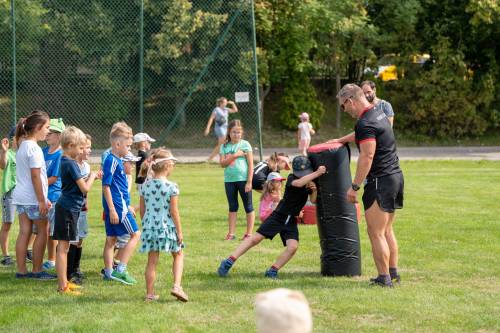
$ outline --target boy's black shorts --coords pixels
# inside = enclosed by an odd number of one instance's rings
[[[275,235],[279,233],[284,246],[286,246],[286,241],[289,239],[293,239],[299,241],[299,236],[298,229],[296,221],[294,217],[290,215],[286,215],[273,211],[272,213],[263,223],[258,229],[257,232],[267,238],[272,240]]]
[[[79,212],[73,212],[64,208],[56,203],[55,210],[55,220],[54,231],[52,237],[53,240],[73,241],[77,241]]]
[[[385,212],[392,213],[397,209],[403,208],[404,182],[403,174],[399,172],[387,176],[376,178],[368,179],[367,183],[364,187],[364,191],[362,199],[365,211],[369,209],[376,199],[381,209]]]

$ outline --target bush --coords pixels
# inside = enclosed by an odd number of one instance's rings
[[[299,120],[299,115],[303,112],[307,112],[310,116],[310,121],[315,129],[319,128],[323,116],[325,111],[323,105],[318,100],[316,92],[308,77],[304,75],[305,76],[291,78],[284,84],[284,92],[281,101],[280,121],[283,127],[290,130],[296,130]]]
[[[394,84],[390,84],[385,87],[389,101],[393,104],[396,114],[395,126],[405,132],[409,132],[441,138],[457,138],[482,135],[487,127],[487,123],[480,113],[478,107],[478,95],[474,92],[472,76],[463,59],[463,55],[455,50],[451,50],[449,43],[446,39],[441,39],[433,49],[433,62]]]

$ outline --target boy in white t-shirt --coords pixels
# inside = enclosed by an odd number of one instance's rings
[[[307,157],[307,150],[309,147],[311,140],[311,135],[315,135],[315,132],[312,125],[309,121],[309,117],[308,113],[304,112],[299,116],[301,122],[300,122],[298,126],[297,136],[299,153]]]

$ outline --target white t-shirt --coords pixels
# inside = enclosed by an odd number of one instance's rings
[[[311,123],[307,122],[300,122],[298,126],[298,129],[300,133],[300,139],[303,140],[307,139],[309,140],[311,139],[310,130],[314,127],[312,127]]]
[[[16,186],[13,192],[13,204],[20,205],[34,205],[38,206],[38,201],[35,192],[31,177],[31,169],[39,168],[44,198],[47,198],[48,188],[48,183],[46,171],[46,167],[42,150],[35,141],[29,140],[23,140],[16,154]]]

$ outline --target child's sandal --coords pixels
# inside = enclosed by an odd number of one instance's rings
[[[181,287],[174,286],[171,290],[171,295],[175,297],[179,300],[183,302],[187,302],[188,300],[188,296],[183,290]]]
[[[227,234],[224,240],[235,240],[236,238],[234,234]]]
[[[146,295],[145,300],[147,302],[154,302],[159,300],[159,295]]]

